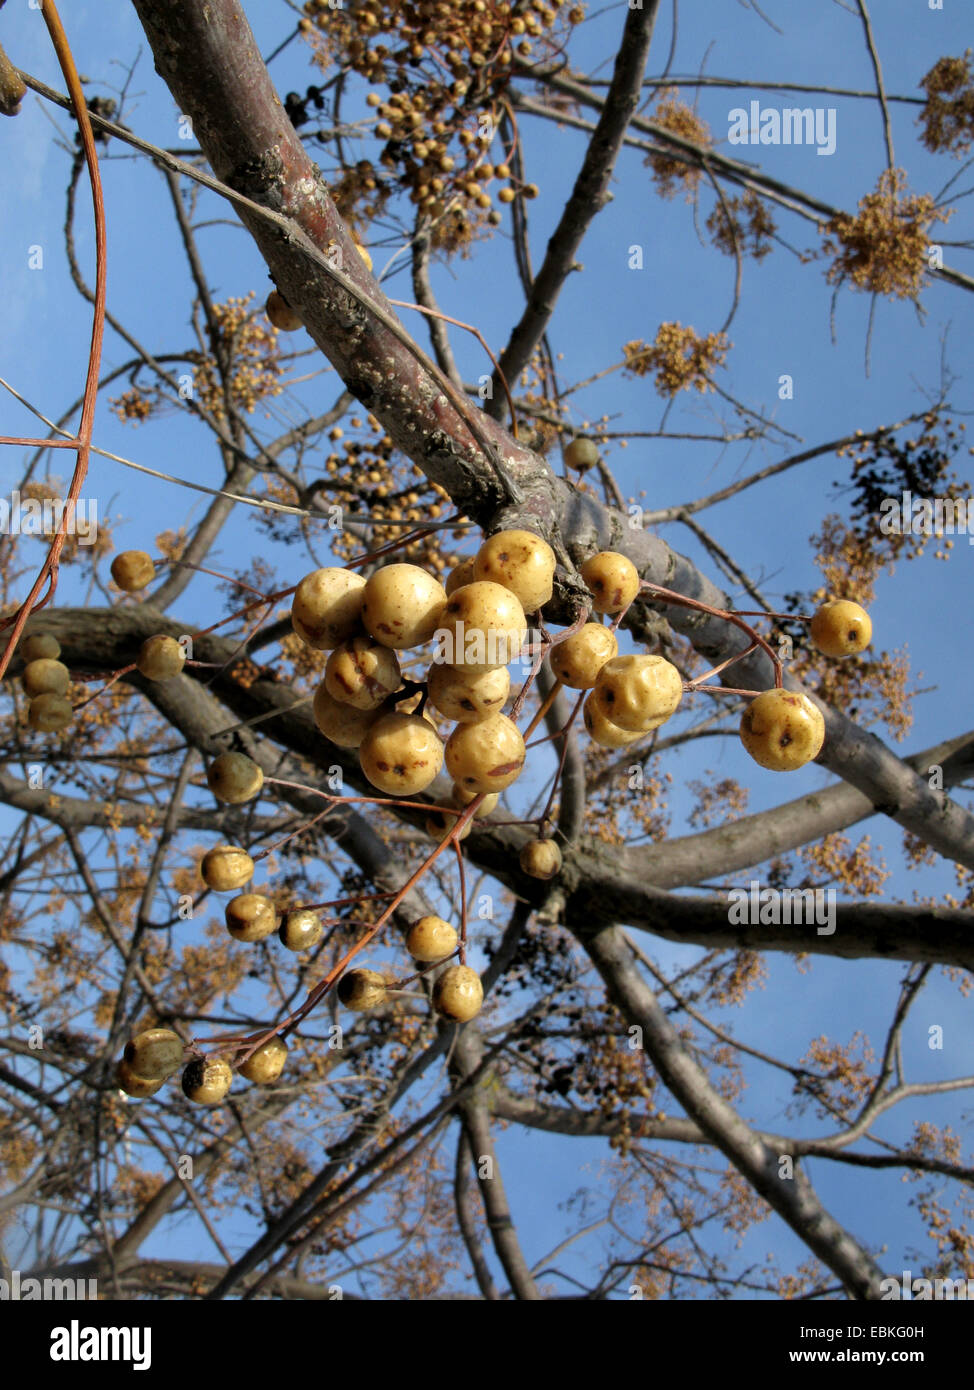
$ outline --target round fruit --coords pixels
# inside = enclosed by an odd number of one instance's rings
[[[444,639],[442,655],[449,658],[448,665],[483,670],[506,666],[517,657],[526,636],[527,628],[523,609],[517,597],[506,587],[490,581],[476,581],[455,590],[447,602],[442,615]]]
[[[432,1000],[435,1011],[443,1017],[461,1022],[469,1021],[479,1013],[483,1000],[483,990],[480,978],[476,971],[466,966],[455,965],[446,968],[437,978],[433,987]]]
[[[446,591],[436,578],[417,566],[409,564],[390,564],[376,571],[366,583],[362,615],[363,623],[370,634],[385,647],[404,649],[420,646],[431,639],[436,629],[447,598]]]
[[[622,729],[607,718],[595,702],[595,693],[593,689],[586,698],[583,707],[583,719],[586,729],[593,741],[600,747],[612,749],[622,748],[644,737],[644,732],[631,732]]]
[[[331,650],[355,635],[361,615],[366,583],[362,576],[350,570],[332,567],[319,569],[305,576],[298,585],[292,601],[291,620],[294,631],[309,645],[318,650]]]
[[[474,789],[469,790],[459,787],[454,783],[452,788],[451,801],[458,808],[464,808],[480,794]],[[488,815],[495,810],[500,800],[499,793],[485,794],[473,817],[474,821]]]
[[[528,841],[522,848],[519,855],[519,863],[523,872],[529,876],[544,880],[552,879],[562,868],[562,854],[558,845],[553,839],[537,840]]]
[[[115,1073],[115,1079],[117,1087],[132,1098],[145,1098],[154,1094],[161,1088],[164,1083],[165,1078],[157,1079],[150,1079],[142,1077],[133,1072],[123,1058],[118,1062]]]
[[[46,658],[32,660],[25,666],[22,676],[23,689],[28,696],[33,697],[48,693],[63,696],[67,690],[70,679],[69,669],[58,660]]]
[[[505,666],[482,671],[434,663],[429,669],[428,692],[430,705],[451,720],[461,723],[479,722],[501,711],[510,693],[510,674]]]
[[[307,950],[318,944],[324,934],[324,927],[320,917],[316,912],[306,909],[290,911],[285,916],[279,931],[279,938],[286,949],[296,952]]]
[[[62,696],[52,693],[45,693],[31,699],[28,709],[28,721],[31,727],[41,732],[59,732],[72,723],[74,711],[69,701]]]
[[[143,642],[135,664],[145,678],[157,681],[169,680],[181,673],[186,659],[185,651],[178,641],[170,636],[154,635]]]
[[[61,654],[61,648],[59,643],[51,634],[33,634],[23,638],[23,659],[27,663],[43,659],[58,659]]]
[[[869,646],[872,635],[872,622],[867,612],[859,604],[846,600],[832,600],[820,606],[813,616],[810,627],[812,641],[819,651],[828,656],[837,658],[860,653]]]
[[[217,892],[230,892],[242,887],[251,880],[254,870],[254,863],[250,855],[239,847],[224,845],[213,848],[204,855],[200,867],[201,876],[208,887]]]
[[[682,699],[683,685],[679,670],[664,658],[656,655],[637,654],[613,658],[602,667],[594,689],[594,700],[607,719],[618,727],[630,732],[647,732],[659,726],[673,714]]]
[[[748,753],[762,767],[776,771],[792,771],[812,761],[821,750],[826,735],[823,714],[807,695],[782,689],[771,689],[760,694],[752,701],[742,716],[740,728],[741,739]]]
[[[323,735],[340,748],[359,748],[369,730],[381,715],[379,709],[362,710],[333,698],[323,681],[315,693],[312,708],[316,725]]]
[[[183,1071],[181,1083],[184,1094],[190,1101],[198,1104],[211,1105],[220,1104],[229,1091],[232,1083],[232,1071],[227,1062],[218,1058],[202,1058],[192,1060]]]
[[[597,623],[586,623],[579,631],[552,647],[550,655],[550,667],[559,681],[567,687],[580,690],[593,688],[603,666],[618,654],[618,643],[615,633],[609,628]]]
[[[474,560],[474,581],[486,581],[500,584],[516,595],[525,613],[534,613],[551,599],[555,566],[554,550],[539,536],[527,530],[501,531],[490,537],[480,548]]]
[[[343,643],[332,652],[327,662],[324,681],[325,687],[334,699],[362,710],[374,710],[401,685],[401,672],[399,662],[393,651],[369,637],[359,636]]]
[[[127,1043],[122,1057],[132,1073],[146,1080],[163,1080],[177,1071],[183,1065],[184,1053],[184,1044],[177,1034],[170,1029],[154,1028],[142,1032]]]
[[[298,331],[303,325],[303,321],[300,315],[289,304],[283,295],[276,289],[270,292],[265,304],[265,312],[272,325],[278,330],[286,332]]]
[[[449,813],[440,808],[432,809],[426,819],[425,826],[427,832],[434,840],[441,841],[452,832],[459,818],[456,814]],[[461,842],[468,837],[472,829],[472,817],[459,833],[456,839]]]
[[[230,804],[240,804],[251,800],[258,795],[262,788],[264,779],[263,769],[247,755],[237,752],[226,752],[218,756],[211,764],[206,773],[208,787],[218,800]]]
[[[246,1079],[257,1084],[266,1085],[277,1081],[281,1075],[288,1055],[288,1049],[284,1041],[279,1036],[274,1036],[261,1045],[248,1059],[239,1066],[239,1073]]]
[[[444,748],[436,729],[422,716],[393,713],[380,717],[368,731],[359,748],[359,760],[362,771],[373,786],[389,795],[406,797],[422,791],[432,783],[443,766]]]
[[[597,613],[614,615],[626,609],[637,596],[640,589],[640,579],[636,568],[627,557],[616,552],[604,551],[591,557],[581,566],[580,574],[593,597],[593,608]]]
[[[111,575],[118,587],[125,592],[136,592],[145,588],[155,577],[155,568],[151,557],[145,552],[136,550],[121,552],[111,564]]]
[[[458,725],[446,743],[445,756],[447,768],[456,783],[465,790],[477,792],[499,792],[511,785],[521,773],[526,756],[524,741],[515,723],[502,713],[477,723]]]
[[[599,462],[599,454],[596,444],[589,438],[581,436],[572,440],[564,449],[564,460],[566,464],[580,472],[584,472]]]
[[[348,1008],[354,1010],[366,1010],[374,1008],[385,1002],[388,991],[388,982],[384,976],[378,972],[367,969],[353,969],[345,973],[338,982],[337,993],[340,1001]]]
[[[228,931],[236,940],[247,943],[252,943],[264,939],[277,929],[278,923],[277,914],[272,900],[262,894],[249,893],[238,895],[225,908],[225,918]]]
[[[410,928],[405,940],[405,945],[408,952],[414,959],[425,962],[440,960],[450,955],[456,950],[459,939],[456,929],[443,919],[433,914],[421,918]]]
[[[445,590],[448,596],[452,595],[455,590],[474,581],[474,567],[475,557],[471,556],[460,561],[451,571],[446,581]]]

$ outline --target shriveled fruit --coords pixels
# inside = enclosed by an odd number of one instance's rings
[[[414,959],[424,962],[440,960],[450,955],[456,950],[458,943],[458,934],[454,927],[440,917],[433,915],[428,915],[421,918],[409,929],[405,941],[407,951]]]
[[[448,596],[452,595],[455,590],[474,581],[474,568],[475,556],[470,556],[460,561],[451,571],[446,581],[445,590]]]
[[[758,764],[767,769],[777,771],[792,771],[812,761],[821,750],[826,735],[823,714],[807,695],[782,689],[770,689],[753,699],[741,718],[740,733],[745,749]]]
[[[517,657],[526,636],[527,628],[524,611],[518,598],[506,587],[490,581],[475,581],[455,590],[447,602],[442,614],[441,625],[443,633],[441,655],[444,661],[453,666],[484,670],[506,666]]]
[[[593,689],[586,698],[583,707],[583,721],[589,735],[598,746],[611,749],[621,748],[637,741],[644,736],[644,731],[632,732],[622,729],[607,718],[595,702],[595,693]]]
[[[567,687],[580,690],[593,688],[600,672],[607,662],[618,655],[618,643],[615,633],[609,628],[597,623],[586,623],[579,631],[551,648],[550,659],[551,668],[557,678]]]
[[[175,638],[165,635],[153,635],[143,642],[136,660],[136,665],[141,674],[148,679],[159,681],[172,679],[182,672],[186,658],[185,650]]]
[[[236,846],[224,845],[213,848],[204,855],[200,867],[201,878],[215,892],[230,892],[242,887],[251,880],[254,870],[254,862],[247,852]]]
[[[340,1002],[348,1008],[354,1010],[367,1010],[377,1007],[386,1001],[388,993],[388,983],[385,976],[376,971],[364,968],[347,971],[340,979],[337,986],[337,992]]]
[[[587,470],[599,462],[599,453],[596,445],[590,438],[579,436],[572,440],[564,449],[564,460],[567,465],[581,472]]]
[[[352,571],[335,567],[325,567],[306,575],[298,585],[292,601],[291,620],[294,631],[309,645],[318,650],[331,650],[355,635],[361,616],[366,584],[362,576]]]
[[[380,709],[361,710],[334,698],[323,681],[315,693],[312,708],[316,725],[323,735],[340,748],[358,748],[370,729],[380,717]]]
[[[327,662],[324,681],[325,687],[334,699],[362,710],[374,710],[401,685],[401,672],[399,662],[393,651],[369,637],[357,636],[343,643],[332,652]]]
[[[373,786],[388,795],[409,796],[424,790],[436,777],[443,765],[444,748],[436,729],[422,716],[393,713],[382,716],[369,730],[359,747],[359,758],[362,771]]]
[[[265,312],[272,325],[280,331],[289,332],[298,331],[303,325],[303,321],[299,313],[292,308],[286,299],[276,288],[270,292],[265,304]]]
[[[42,732],[59,732],[72,723],[74,711],[69,701],[62,696],[52,693],[45,693],[31,699],[28,709],[28,722],[33,729]]]
[[[428,678],[429,703],[447,718],[460,723],[476,722],[485,719],[502,710],[510,691],[510,674],[505,666],[479,671],[435,662],[430,668]]]
[[[132,550],[120,553],[111,563],[111,575],[118,587],[125,592],[137,592],[145,588],[155,577],[155,567],[150,555],[144,551]]]
[[[163,1028],[153,1028],[141,1032],[128,1042],[124,1048],[123,1059],[133,1073],[147,1080],[163,1080],[177,1071],[183,1064],[184,1044],[177,1034],[171,1030]]]
[[[324,934],[324,926],[318,913],[308,909],[298,909],[286,913],[279,931],[279,938],[286,949],[296,952],[307,950],[318,944]]]
[[[514,529],[497,533],[484,542],[478,551],[474,563],[474,580],[498,583],[513,592],[518,599],[525,613],[534,613],[551,599],[556,557],[551,548],[541,537],[530,531]]]
[[[528,841],[519,852],[519,863],[523,872],[532,877],[544,880],[552,879],[562,868],[562,854],[558,845],[553,839],[537,840]]]
[[[483,1002],[483,990],[480,978],[476,971],[466,966],[456,965],[445,968],[433,985],[432,1000],[434,1009],[442,1017],[461,1022],[469,1021],[479,1013]]]
[[[225,752],[214,759],[206,773],[208,787],[218,800],[230,804],[240,804],[251,800],[258,795],[263,786],[264,776],[263,771],[257,763],[246,755],[238,752]]]
[[[872,635],[872,623],[868,613],[857,603],[847,600],[831,600],[820,606],[813,616],[810,626],[810,632],[813,643],[819,651],[828,656],[837,658],[861,653],[869,646]]]
[[[191,1102],[204,1105],[215,1105],[221,1103],[228,1093],[232,1083],[232,1071],[227,1062],[219,1058],[198,1058],[188,1063],[182,1074],[181,1083],[184,1094]]]
[[[447,598],[446,591],[436,578],[418,566],[407,564],[390,564],[376,571],[367,581],[361,618],[367,630],[378,642],[390,648],[409,649],[430,641],[436,629]]]
[[[238,1067],[239,1072],[245,1079],[257,1084],[266,1085],[271,1084],[279,1079],[283,1071],[288,1053],[287,1045],[280,1037],[275,1036],[264,1043],[244,1062]]]
[[[117,1086],[127,1095],[134,1098],[146,1098],[156,1093],[164,1085],[165,1078],[153,1079],[142,1077],[133,1072],[123,1058],[118,1063],[115,1070],[115,1081]]]
[[[452,733],[446,744],[445,757],[447,768],[456,783],[465,790],[479,792],[499,792],[511,785],[521,773],[526,755],[524,741],[515,723],[506,716],[500,714],[474,724],[461,724]]]
[[[465,807],[478,796],[482,794],[473,789],[468,789],[458,786],[454,782],[451,793],[451,801],[456,807],[461,808]],[[500,798],[499,793],[483,794],[483,798],[473,816],[475,820],[485,817],[495,810],[499,803]]]
[[[70,680],[70,674],[67,667],[57,659],[41,658],[30,662],[25,666],[22,676],[22,686],[28,696],[35,697],[48,693],[63,696],[67,690]]]
[[[679,671],[666,659],[657,655],[636,654],[613,658],[601,668],[594,690],[595,702],[605,717],[618,727],[630,732],[647,732],[659,726],[674,713],[682,698],[683,686]]]
[[[228,904],[225,910],[225,919],[228,932],[238,941],[252,943],[264,939],[277,929],[278,923],[277,912],[271,899],[261,894],[248,893],[239,895]]]
[[[593,597],[593,608],[597,613],[614,615],[626,609],[639,593],[641,582],[636,568],[627,557],[617,552],[605,551],[591,557],[581,566],[580,575]]]
[[[23,638],[22,655],[26,664],[43,659],[50,659],[55,660],[61,656],[61,648],[59,642],[52,635],[43,633],[36,633]]]

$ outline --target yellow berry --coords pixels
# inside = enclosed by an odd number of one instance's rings
[[[242,887],[251,880],[254,870],[254,863],[250,855],[237,846],[223,845],[210,850],[203,857],[200,867],[201,878],[215,892],[229,892]]]
[[[364,626],[377,642],[389,648],[407,649],[422,645],[430,640],[435,632],[447,598],[445,590],[438,580],[420,567],[409,564],[390,564],[376,571],[366,584],[362,614]]]
[[[427,719],[414,715],[393,713],[382,716],[369,730],[359,747],[359,758],[362,771],[373,786],[391,796],[406,797],[424,790],[433,782],[443,765],[444,749],[437,731]]]
[[[813,616],[810,627],[812,641],[819,651],[830,657],[837,658],[860,653],[869,646],[872,635],[872,623],[868,613],[857,603],[846,600],[831,600],[820,606]]]
[[[608,661],[600,670],[594,689],[595,702],[606,718],[618,727],[630,732],[647,732],[658,727],[674,713],[682,698],[683,690],[682,679],[677,668],[660,655],[639,655],[618,656]]]
[[[140,1033],[126,1044],[122,1058],[132,1073],[147,1080],[163,1080],[177,1071],[183,1064],[184,1044],[177,1034],[171,1030],[162,1028],[153,1028]]]
[[[346,569],[330,567],[317,570],[304,577],[297,587],[292,603],[291,618],[293,629],[307,644],[318,650],[332,650],[354,635],[358,627],[365,595],[366,582],[361,575]]]
[[[25,667],[21,678],[24,691],[30,698],[50,693],[62,697],[67,690],[70,680],[68,668],[56,659],[41,658],[30,661]]]
[[[506,666],[483,671],[434,663],[429,669],[428,682],[429,704],[447,718],[459,723],[475,722],[488,718],[502,710],[510,692],[510,676]]]
[[[776,771],[792,771],[812,761],[821,750],[826,735],[823,714],[807,695],[782,689],[770,689],[753,699],[741,718],[740,735],[745,749],[760,766]]]
[[[450,955],[456,950],[458,943],[458,934],[454,927],[438,916],[428,915],[421,918],[410,928],[405,941],[407,951],[414,959],[425,962],[440,960]]]
[[[123,552],[116,557],[111,566],[112,577],[119,588],[125,592],[136,592],[145,588],[155,578],[155,569],[151,557],[145,552],[134,550]]]
[[[272,901],[264,895],[252,893],[237,895],[225,908],[225,919],[228,931],[236,940],[246,943],[253,943],[264,939],[276,930],[278,925],[277,914]]]
[[[479,1013],[483,1002],[483,990],[480,978],[476,971],[467,966],[455,965],[446,968],[437,978],[433,986],[432,999],[434,1010],[443,1017],[460,1022],[468,1021]]]
[[[615,633],[609,628],[597,623],[586,623],[580,630],[551,648],[550,659],[551,668],[558,680],[567,687],[580,690],[594,688],[600,672],[607,662],[618,655],[618,643]]]
[[[31,699],[28,709],[28,721],[31,727],[41,732],[59,732],[72,723],[74,711],[69,701],[62,696],[52,693],[45,693]]]
[[[182,1089],[187,1099],[194,1103],[206,1105],[215,1105],[221,1103],[228,1093],[232,1083],[232,1070],[224,1060],[217,1058],[199,1058],[191,1061],[184,1070],[181,1080]]]
[[[581,577],[593,596],[593,607],[596,613],[614,615],[626,609],[637,596],[640,589],[640,579],[636,568],[627,557],[617,552],[600,552],[586,560],[580,570]]]
[[[521,775],[526,755],[523,738],[515,723],[501,713],[479,722],[458,725],[447,741],[445,755],[447,768],[457,785],[469,791],[482,792],[500,792],[512,784]]]
[[[145,1098],[154,1094],[161,1088],[166,1078],[154,1079],[147,1078],[137,1075],[122,1058],[117,1064],[115,1074],[116,1085],[127,1095],[134,1098]]]
[[[281,942],[288,950],[299,952],[309,949],[318,944],[324,934],[324,928],[320,915],[309,909],[297,909],[286,913],[278,933]]]
[[[238,1069],[241,1076],[256,1084],[267,1085],[277,1081],[281,1075],[288,1055],[288,1047],[281,1037],[275,1036],[261,1045]]]
[[[558,844],[552,839],[540,840],[536,839],[527,842],[522,848],[519,854],[519,863],[522,870],[526,875],[547,881],[558,874],[562,866],[562,855]]]
[[[159,681],[169,680],[180,674],[184,666],[186,658],[185,650],[175,638],[163,635],[155,635],[143,641],[136,662],[137,669],[148,679]]]
[[[388,990],[388,982],[383,974],[369,969],[353,969],[345,973],[338,982],[337,991],[340,1002],[353,1011],[367,1010],[377,1007],[386,1001]]]
[[[265,312],[272,325],[280,331],[289,332],[298,331],[303,325],[303,321],[300,315],[289,304],[283,295],[277,289],[270,291],[265,306]]]
[[[591,690],[583,705],[583,721],[590,738],[600,747],[614,749],[625,747],[644,737],[644,732],[632,732],[622,729],[607,718],[595,702],[595,691]]]
[[[499,584],[508,589],[517,597],[525,613],[536,612],[551,599],[555,566],[555,555],[551,548],[539,535],[525,530],[510,530],[497,533],[484,542],[474,558],[474,581],[487,581]]]
[[[23,640],[22,656],[26,664],[37,660],[46,659],[56,660],[61,654],[61,647],[56,638],[49,634],[38,633],[26,636]]]
[[[392,650],[371,638],[360,636],[343,643],[331,653],[326,666],[324,685],[334,699],[362,710],[374,710],[401,685],[401,672],[399,662]]]
[[[259,794],[263,785],[264,775],[260,766],[246,755],[238,752],[226,752],[216,757],[207,771],[207,783],[211,791],[218,800],[230,804],[240,804],[251,800]]]

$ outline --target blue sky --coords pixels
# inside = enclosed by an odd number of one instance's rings
[[[760,264],[747,260],[723,386],[809,444],[907,416],[937,387],[944,353],[956,380],[950,399],[966,408],[972,363],[965,292],[937,281],[924,290],[922,322],[908,303],[877,303],[868,376],[864,361],[870,300],[845,289],[837,298],[833,344],[824,261],[805,265],[779,247]],[[659,322],[676,319],[706,333],[720,328],[732,298],[733,263],[699,242],[687,203],[659,199],[638,150],[621,157],[610,203],[590,228],[579,256],[585,268],[564,286],[551,337],[567,384],[620,359],[623,342],[653,338]],[[3,122],[7,194],[0,244],[0,283],[6,328],[0,374],[52,418],[81,392],[90,328],[89,312],[70,284],[62,243],[67,158],[55,145],[56,128],[72,140],[68,118],[29,96],[17,122]],[[858,20],[840,4],[768,3],[762,7],[780,35],[745,5],[683,5],[672,72],[869,89],[874,79]],[[152,351],[190,347],[189,289],[163,180],[142,157],[120,151],[102,163],[109,222],[108,308]],[[958,630],[958,595],[968,589],[972,554],[962,539],[947,567],[927,555],[880,583],[872,611],[876,648],[907,648],[922,687],[913,730],[896,751],[907,754],[969,727],[970,644]],[[796,1058],[819,1032],[845,1040],[858,1028],[880,1043],[903,967],[817,960],[809,974],[798,974],[789,958],[770,957],[767,989],[735,1022],[750,1044]],[[841,466],[826,455],[701,516],[716,540],[746,565],[771,601],[819,582],[806,538],[841,500],[828,501]],[[722,151],[847,210],[872,188],[886,158],[876,103],[837,97],[799,99],[836,108],[836,151],[824,158],[808,147],[731,147],[726,142],[730,111],[756,97],[765,105],[791,105],[792,97],[753,86],[738,92],[701,88],[696,100]],[[112,94],[137,58],[123,119],[139,133],[168,147],[179,147],[178,114],[153,65],[131,6],[117,3],[65,6],[64,20],[89,93]],[[504,1177],[529,1259],[537,1259],[570,1228],[553,1203],[597,1178],[607,1148],[598,1141],[555,1142],[510,1129],[497,1137]],[[798,449],[638,439],[609,455],[621,488],[658,508],[694,498]],[[970,34],[961,5],[933,11],[916,0],[884,0],[872,16],[887,92],[909,96],[939,56],[961,53]],[[157,531],[197,522],[206,499],[98,459],[86,489],[115,528],[116,545],[150,548]],[[435,268],[434,285],[442,310],[475,323],[496,351],[519,313],[509,239],[501,235],[470,259]],[[904,1201],[900,1175],[849,1176],[840,1166],[817,1163],[809,1171],[826,1205],[863,1240],[888,1246],[894,1271],[903,1245],[925,1242]],[[152,467],[217,485],[218,461],[209,440],[188,420],[173,418],[136,430],[120,425],[102,397],[95,442]],[[956,987],[935,976],[917,1007],[904,1041],[909,1073],[916,1080],[959,1074],[967,1065],[966,1007]],[[523,116],[528,177],[542,188],[529,213],[536,266],[574,180],[584,147],[582,134]],[[708,772],[749,777],[751,811],[829,784],[829,774],[813,766],[786,780],[742,763],[730,741],[712,739],[672,759],[674,834],[693,801],[685,786]],[[266,268],[228,209],[210,198],[196,215],[216,220],[199,239],[216,298],[267,291]],[[658,429],[664,407],[650,383],[616,375],[574,396],[577,426],[607,413],[613,429]],[[14,62],[61,90],[63,86],[39,15],[24,4],[5,6],[0,35]],[[896,160],[908,168],[912,190],[938,192],[959,167],[954,159],[926,154],[914,123],[917,108],[891,105]],[[334,400],[339,386],[330,370],[251,421],[271,433]],[[578,68],[610,58],[624,10],[616,5],[593,10],[572,54]],[[764,1128],[788,1128],[786,1088],[757,1072],[743,1111]],[[247,516],[236,515],[213,553],[230,567],[267,545]],[[886,888],[892,898],[953,888],[950,865],[915,873],[896,868]],[[948,1096],[899,1110],[880,1130],[899,1137],[906,1119],[958,1120],[964,1103]],[[744,1249],[755,1258],[772,1249],[786,1267],[798,1244],[774,1217],[749,1236]],[[293,43],[271,67],[282,94],[317,80],[302,47]],[[289,22],[285,6],[265,0],[245,6],[265,53]],[[668,418],[669,429],[712,430],[713,396],[681,400]],[[201,577],[176,607],[191,622],[214,610],[214,586]],[[869,833],[896,867],[901,831],[876,817],[848,833]],[[781,213],[780,234],[801,252],[819,245],[815,224]],[[81,193],[76,247],[86,274],[94,276],[88,193]],[[455,334],[453,344],[466,380],[489,369],[474,339]],[[685,529],[673,526],[663,536],[718,580],[711,561]],[[304,550],[272,548],[281,576],[294,583],[309,566]],[[671,42],[669,7],[663,6],[648,67],[657,76]],[[24,452],[6,447],[0,455],[0,489],[5,495],[20,477]],[[37,432],[29,416],[4,395],[3,431]],[[378,267],[398,243],[380,227],[366,236]],[[664,967],[696,954],[641,939]],[[103,367],[124,363],[131,352],[109,331]],[[963,240],[969,215],[962,201],[943,236]],[[158,1236],[158,1247],[189,1254],[198,1237]],[[75,577],[63,571],[59,601],[80,601]],[[928,1024],[945,1026],[944,1051],[926,1048]],[[794,377],[794,400],[776,396],[781,373]],[[43,248],[44,270],[27,270],[29,247]],[[411,299],[407,276],[391,280],[390,294]],[[947,262],[969,272],[969,254],[951,248]],[[644,270],[628,269],[632,245],[644,247]],[[702,225],[712,201],[705,194],[697,220]],[[377,142],[365,138],[360,153],[377,154]],[[969,459],[961,454],[956,467],[970,479]]]

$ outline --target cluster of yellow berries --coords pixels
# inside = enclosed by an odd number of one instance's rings
[[[432,809],[426,827],[437,840],[449,835],[461,810],[479,797],[476,816],[488,814],[525,768],[526,746],[516,723],[502,712],[510,691],[508,665],[524,648],[528,615],[540,614],[552,593],[556,559],[550,545],[532,531],[497,532],[451,571],[445,585],[417,565],[396,563],[377,568],[368,579],[351,570],[329,566],[306,575],[295,589],[291,613],[292,630],[314,651],[329,652],[323,679],[313,698],[314,720],[323,735],[341,748],[357,749],[362,773],[386,796],[409,797],[428,789],[445,764],[454,781],[449,803]],[[553,644],[548,657],[553,675],[567,688],[586,692],[582,718],[592,741],[604,748],[625,748],[669,720],[681,704],[685,684],[675,665],[655,654],[619,655],[616,633],[600,619],[623,614],[641,593],[641,579],[631,560],[616,551],[602,551],[588,558],[579,569],[597,618]],[[322,941],[325,926],[319,912],[305,907],[278,913],[270,897],[243,889],[253,880],[254,860],[238,845],[219,845],[203,855],[200,877],[213,892],[237,894],[224,910],[228,933],[240,942],[256,943],[276,932],[285,949],[303,953]],[[745,749],[763,768],[794,771],[818,756],[826,732],[821,711],[806,695],[775,688],[756,695],[741,718],[740,735]],[[131,1041],[118,1068],[118,1085],[132,1096],[150,1095],[185,1062],[182,1042],[168,1030],[152,1029]],[[873,635],[869,616],[857,603],[834,599],[819,606],[811,621],[811,640],[824,655],[842,657],[864,651]],[[433,1009],[443,1018],[465,1023],[479,1012],[484,997],[478,973],[465,965],[446,965],[433,984]],[[265,779],[259,764],[241,752],[224,752],[207,770],[208,788],[225,804],[242,804],[260,795]],[[444,963],[458,950],[458,931],[442,918],[427,915],[414,924],[406,938],[407,951],[420,965]],[[183,1070],[182,1086],[190,1101],[218,1104],[229,1091],[234,1068],[222,1058],[192,1056]],[[337,983],[338,1000],[352,1010],[371,1010],[385,1003],[398,984],[386,973],[360,967],[345,971]],[[288,1051],[277,1034],[253,1050],[237,1070],[259,1084],[278,1079]],[[519,856],[523,872],[544,881],[562,868],[562,853],[553,838],[526,842]],[[113,576],[124,590],[142,589],[155,574],[150,557],[142,552],[126,552],[113,563]],[[441,645],[424,682],[404,681],[398,656],[435,640]],[[138,669],[158,680],[164,645],[174,639],[155,637],[144,645]],[[421,701],[456,724],[444,744],[429,715],[415,703]],[[30,653],[37,681],[54,664],[46,647]],[[48,688],[33,698],[61,698]]]

